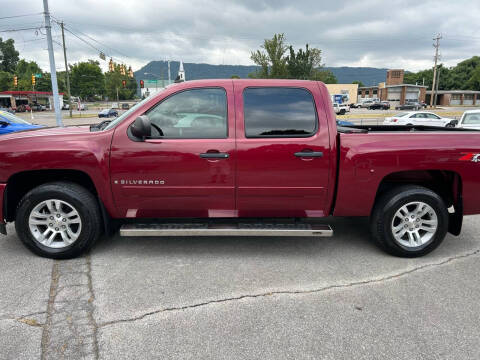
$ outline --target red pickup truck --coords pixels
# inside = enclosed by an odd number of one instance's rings
[[[122,236],[252,235],[299,236],[330,236],[333,230],[315,219],[330,216],[370,216],[373,240],[393,255],[411,257],[424,255],[438,246],[449,232],[457,236],[460,232],[464,215],[480,213],[480,133],[470,130],[407,126],[365,126],[337,127],[335,116],[327,89],[321,82],[288,80],[205,80],[186,82],[170,86],[160,93],[144,100],[112,121],[108,120],[96,125],[40,129],[2,136],[0,140],[0,232],[6,233],[6,222],[15,221],[17,234],[27,247],[39,255],[54,258],[74,257],[87,250],[103,232],[110,233],[119,228]]]

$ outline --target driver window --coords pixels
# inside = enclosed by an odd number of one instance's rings
[[[152,124],[152,137],[157,137],[167,139],[210,139],[227,138],[227,106],[226,93],[224,89],[216,88],[201,88],[188,90],[177,93],[170,96],[154,107],[146,112]]]

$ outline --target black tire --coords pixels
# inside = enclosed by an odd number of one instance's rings
[[[102,221],[99,205],[95,197],[85,188],[77,184],[69,182],[52,182],[36,187],[25,195],[20,202],[17,208],[15,226],[18,235],[27,248],[40,256],[55,259],[66,259],[76,257],[88,251],[101,235]],[[30,230],[29,223],[29,217],[32,210],[41,202],[50,199],[57,199],[71,204],[78,213],[82,222],[82,226],[78,237],[72,244],[62,248],[54,248],[45,246],[35,239]]]
[[[448,230],[449,220],[447,208],[444,202],[440,196],[434,192],[424,187],[413,185],[404,185],[396,188],[386,193],[378,199],[371,216],[371,230],[373,238],[377,245],[389,253],[396,256],[409,258],[414,257],[419,257],[429,253],[439,246],[444,239]],[[394,238],[392,231],[392,223],[396,212],[403,206],[414,201],[420,201],[429,205],[435,211],[438,221],[438,225],[434,234],[430,240],[421,246],[410,248],[404,246]]]
[[[340,115],[344,115],[346,113],[345,109],[341,109],[339,113]]]

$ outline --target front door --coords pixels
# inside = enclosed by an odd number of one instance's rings
[[[116,132],[112,143],[111,158],[111,179],[114,198],[119,211],[125,217],[157,218],[162,217],[227,217],[233,215],[235,208],[234,168],[235,158],[235,142],[233,98],[231,80],[221,87],[197,88],[189,88],[169,95],[145,112],[152,124],[152,138],[143,141],[133,138],[131,134]]]
[[[305,82],[299,83],[299,87],[295,87],[295,83],[285,81],[274,87],[263,87],[235,81],[235,99],[237,111],[237,207],[240,217],[321,217],[327,214],[327,193],[330,165],[330,154],[329,133],[321,91],[317,83],[313,81],[305,88]]]

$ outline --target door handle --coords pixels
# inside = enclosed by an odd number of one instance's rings
[[[201,158],[210,159],[224,159],[229,158],[229,154],[228,153],[212,152],[209,152],[205,153],[201,153],[200,156]]]
[[[293,154],[297,157],[323,157],[323,152],[306,151],[302,151],[300,152],[296,152]]]

